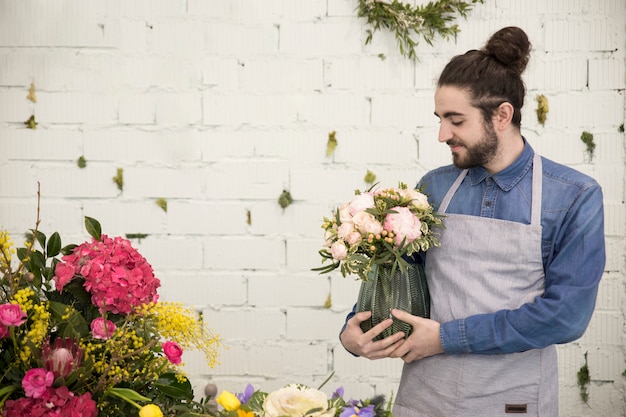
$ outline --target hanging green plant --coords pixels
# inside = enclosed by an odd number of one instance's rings
[[[36,129],[37,124],[38,124],[35,120],[35,116],[33,115],[31,115],[28,120],[27,119],[24,123],[28,129]]]
[[[156,201],[156,205],[160,207],[164,212],[167,212],[167,200],[163,198],[158,198]]]
[[[593,158],[596,145],[594,141],[594,139],[593,134],[587,131],[583,131],[580,138],[582,142],[586,145],[586,151],[588,155],[590,160],[594,159]]]
[[[123,191],[124,182],[123,177],[123,168],[117,168],[116,177],[115,175],[112,179],[113,181],[117,186],[120,191]]]
[[[484,0],[461,1],[457,0],[447,0],[431,1],[424,5],[412,6],[397,0],[388,1],[382,0],[359,0],[358,11],[358,17],[366,18],[368,26],[365,44],[369,44],[373,37],[374,32],[383,28],[394,32],[401,55],[408,58],[417,59],[415,48],[420,40],[415,39],[420,37],[431,46],[434,38],[438,35],[447,40],[451,37],[455,37],[460,31],[457,24],[453,24],[457,14],[465,18],[475,3],[483,3]]]
[[[292,197],[289,191],[285,190],[284,189],[278,199],[278,202],[282,209],[284,209],[290,205],[293,201]]]
[[[376,180],[376,174],[369,170],[367,170],[367,172],[364,178],[364,181],[368,184],[373,184]]]
[[[34,82],[32,82],[28,91],[27,99],[33,103],[36,103],[37,101],[36,95]]]
[[[328,134],[328,138],[326,150],[326,157],[330,157],[334,152],[337,146],[336,132],[334,131],[333,131]]]
[[[77,160],[77,164],[80,169],[85,168],[87,163],[86,164],[86,160],[84,156],[85,155],[81,155]]]
[[[547,113],[549,112],[549,108],[548,99],[543,95],[538,95],[536,98],[537,103],[537,107],[536,112],[538,121],[541,125],[545,125],[545,122],[547,118]]]
[[[588,365],[587,356],[587,351],[584,355],[585,360],[585,364],[580,368],[577,374],[578,381],[578,385],[580,390],[580,395],[583,402],[588,403],[589,395],[587,387],[591,381],[590,376]]]

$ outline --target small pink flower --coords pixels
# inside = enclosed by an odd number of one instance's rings
[[[332,244],[330,248],[330,252],[334,260],[342,260],[346,259],[348,251],[346,246],[344,242],[340,240],[338,240]]]
[[[349,204],[349,212],[353,217],[357,214],[366,210],[366,209],[375,207],[374,197],[372,193],[367,192],[357,195]]]
[[[56,289],[61,293],[63,289],[74,277],[76,272],[74,267],[75,266],[61,262],[56,264],[55,270],[55,274],[54,278]]]
[[[19,326],[24,323],[27,319],[27,315],[21,308],[18,304],[2,304],[0,307],[0,324],[8,327],[11,326]]]
[[[392,209],[398,213],[389,213],[385,218],[384,229],[395,234],[394,241],[395,244],[398,248],[406,237],[405,245],[414,241],[422,236],[421,229],[421,221],[406,207],[396,207]]]
[[[10,331],[9,328],[0,323],[0,339],[2,339],[7,337],[10,335]]]
[[[165,355],[170,362],[174,364],[180,364],[182,361],[182,357],[183,351],[181,347],[177,343],[173,341],[168,341],[164,343],[163,342],[162,347]]]
[[[111,338],[116,329],[116,325],[110,320],[106,320],[102,317],[98,317],[92,321],[90,325],[92,332],[93,337],[97,339],[106,340]]]
[[[53,373],[42,368],[33,368],[26,372],[26,373],[22,380],[22,386],[27,397],[36,398],[40,398],[45,393],[47,388],[52,386],[54,379],[54,375]]]

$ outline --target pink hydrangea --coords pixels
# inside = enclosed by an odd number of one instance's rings
[[[405,245],[421,237],[421,221],[406,207],[395,207],[393,210],[397,213],[387,214],[383,225],[384,229],[394,233],[394,240],[395,246],[399,247],[406,237]]]
[[[92,303],[97,306],[101,313],[110,312],[117,314],[128,314],[135,310],[138,306],[159,300],[157,290],[160,286],[160,280],[155,277],[151,266],[139,252],[131,246],[131,242],[120,237],[112,239],[105,235],[101,235],[101,241],[94,239],[75,248],[72,254],[64,256],[55,269],[55,278],[56,287],[60,292],[76,274],[85,278],[84,287],[91,295]],[[72,277],[68,279],[71,273]]]
[[[98,414],[95,401],[91,398],[91,394],[87,393],[77,396],[73,393],[65,386],[61,386],[57,388],[47,388],[40,398],[31,398],[25,397],[14,400],[7,400],[2,411],[4,417],[22,417],[26,416],[49,417],[97,417]]]

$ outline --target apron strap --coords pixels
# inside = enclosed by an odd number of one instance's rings
[[[532,183],[531,212],[531,225],[536,226],[541,226],[542,190],[542,161],[539,154],[535,153],[533,159]],[[464,179],[468,172],[468,169],[464,169],[459,175],[454,182],[444,197],[439,207],[438,212],[441,213],[445,213],[452,198],[458,188]]]

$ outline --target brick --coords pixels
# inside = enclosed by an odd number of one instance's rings
[[[239,60],[233,57],[213,56],[206,56],[202,61],[200,66],[201,78],[201,84],[208,86],[213,89],[228,91],[237,89],[239,85],[239,76],[238,76],[240,65]]]
[[[211,198],[248,200],[253,199],[269,199],[277,201],[283,190],[287,187],[289,175],[286,161],[282,160],[259,160],[222,160],[212,165],[210,170],[206,171],[203,177],[209,187],[206,192],[207,197]]]
[[[103,227],[103,232],[109,235],[118,234],[122,235],[131,234],[140,234],[157,235],[165,231],[164,222],[166,215],[155,203],[148,200],[136,201],[101,200],[99,201],[90,201],[84,204],[85,214],[99,220]]]
[[[40,113],[35,111],[36,107],[31,102],[26,99],[28,92],[28,86],[24,86],[24,88],[19,90],[11,90],[3,91],[0,95],[0,122],[10,123],[21,128],[25,128],[24,122],[26,122],[34,114],[37,122],[40,123]]]
[[[103,94],[99,95],[78,93],[43,93],[38,93],[37,112],[37,118],[42,125],[53,124],[112,124],[117,122],[117,112],[118,110],[117,99],[114,95],[108,94]]]
[[[212,23],[204,26],[204,34],[203,38],[205,46],[204,54],[212,54],[229,56],[252,55],[260,55],[276,53],[278,51],[280,31],[278,27],[274,23],[258,24],[237,24],[222,22],[210,22]]]
[[[177,20],[171,19],[156,19],[149,24],[147,29],[146,40],[147,51],[152,54],[163,56],[178,57],[196,57],[203,55],[205,38],[204,35],[204,27],[200,22],[190,19]]]
[[[623,236],[623,231],[626,224],[626,208],[623,202],[605,202],[604,204],[605,212],[605,235],[611,237]]]
[[[32,161],[42,160],[51,161],[75,161],[80,156],[81,152],[83,137],[83,133],[78,130],[53,129],[29,129],[20,127],[11,129],[4,130],[0,151],[7,160]]]
[[[304,22],[287,22],[280,25],[280,42],[279,51],[284,54],[297,56],[342,55],[359,54],[362,48],[361,41],[361,23],[351,18],[336,17],[331,20],[325,20],[312,23]]]
[[[253,311],[249,310],[223,308],[218,311],[204,312],[203,316],[208,323],[219,324],[219,332],[220,336],[227,340],[252,340],[256,341],[277,340],[284,334],[286,318],[284,313],[278,310],[257,308]]]
[[[625,70],[624,66],[625,64],[623,59],[618,59],[614,56],[609,58],[591,59],[589,61],[589,86],[590,90],[601,90],[614,89],[612,90],[622,89],[624,85],[624,75]]]
[[[323,67],[321,59],[300,59],[275,57],[271,59],[263,58],[240,59],[238,63],[239,87],[242,91],[279,93],[286,92],[309,92],[322,90],[323,84]]]
[[[581,91],[586,88],[588,81],[588,60],[583,56],[574,56],[570,57],[556,56],[545,56],[535,53],[531,57],[526,71],[523,76],[528,91],[532,93],[525,105],[536,108],[536,103],[534,100],[537,94],[545,94],[546,90],[551,92],[556,91],[564,91],[568,90]]]
[[[280,238],[218,237],[203,239],[203,245],[207,248],[204,253],[203,258],[205,268],[212,269],[239,270],[276,270],[285,264],[285,246],[284,241]]]
[[[334,369],[340,374],[344,373],[354,375],[359,375],[370,378],[379,377],[391,378],[400,376],[403,364],[401,360],[388,358],[372,361],[359,357],[355,357],[349,353],[342,347],[339,346],[334,349],[333,357]]]
[[[246,125],[261,126],[286,125],[294,123],[297,119],[297,101],[296,97],[284,95],[247,95],[226,95],[210,92],[203,95],[203,124],[208,125],[232,125],[239,126]]]
[[[156,123],[156,108],[155,97],[152,95],[140,94],[135,94],[131,95],[126,95],[119,98],[119,123],[126,125],[132,124],[153,125]]]
[[[234,203],[204,202],[173,201],[168,203],[167,210],[167,229],[169,233],[180,235],[238,235],[245,234],[246,228],[246,212],[242,203],[238,202]]]
[[[123,169],[124,185],[123,193],[127,196],[153,198],[182,198],[202,195],[206,185],[202,179],[202,170],[194,167],[188,168],[177,168],[161,169],[153,167],[141,166],[143,167],[134,166],[128,167],[123,164],[117,166]],[[109,168],[112,172],[111,176],[115,176],[116,172],[114,168]]]
[[[309,275],[305,275],[273,276],[265,274],[252,277],[248,282],[248,304],[261,307],[277,307],[292,306],[311,307],[322,308],[330,290],[328,280],[324,277],[320,277]]]
[[[162,271],[166,271],[174,269],[181,271],[196,271],[202,269],[202,244],[197,240],[186,238],[169,238],[165,239],[161,236],[155,235],[140,240],[134,239],[133,244],[137,249],[148,261],[152,265],[156,276],[162,276]],[[184,258],[184,263],[179,261]],[[184,303],[185,300],[178,300]]]
[[[286,334],[286,338],[290,340],[313,341],[318,340],[322,341],[327,340],[338,340],[339,331],[344,321],[342,315],[328,309],[317,309],[311,310],[299,308],[289,308],[286,315],[287,319]]]
[[[594,17],[584,20],[577,19],[565,20],[561,17],[551,19],[547,19],[545,23],[545,47],[547,52],[598,51],[613,51],[619,48],[623,43],[624,38],[623,31],[620,36],[620,23],[618,18],[608,19],[605,17]]]
[[[162,273],[161,280],[162,286],[159,292],[162,300],[175,301],[185,300],[185,303],[199,307],[210,306],[222,308],[222,306],[243,306],[247,300],[247,277],[239,273],[211,273],[203,271],[190,271],[180,272],[176,270],[167,270]],[[208,322],[209,326],[217,330],[221,329],[221,324]]]
[[[202,119],[202,97],[200,93],[178,93],[174,94],[159,94],[155,96],[156,110],[156,120],[157,124],[167,126],[187,126],[201,123]]]
[[[568,127],[570,129],[580,128],[589,130],[592,125],[597,128],[611,126],[617,126],[623,122],[623,117],[624,97],[620,94],[615,92],[599,93],[557,95],[553,96],[546,94],[550,105],[546,126]]]
[[[340,57],[323,61],[325,65],[324,78],[326,85],[333,89],[344,90],[375,91],[380,90],[386,93],[399,90],[407,91],[413,88],[415,79],[415,63],[402,57],[391,57],[383,59],[378,57],[364,56],[357,57]]]
[[[433,95],[429,94],[400,96],[378,95],[372,97],[372,124],[382,126],[398,126],[404,128],[410,128],[432,124],[437,120],[433,115],[434,106]]]

